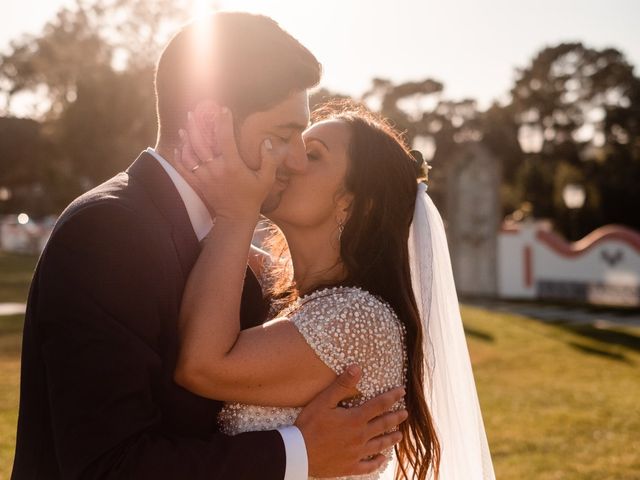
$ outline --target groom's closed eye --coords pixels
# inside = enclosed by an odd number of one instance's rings
[[[292,133],[287,136],[275,134],[276,137],[281,141],[286,144],[290,142],[292,137]]]
[[[280,129],[274,129],[268,134],[273,137],[279,143],[287,145],[290,143],[293,137],[293,131],[290,129],[284,129],[278,128]]]
[[[301,135],[304,130],[306,129],[306,125],[296,122],[289,122],[289,123],[278,125],[273,129],[273,134],[285,143],[289,143],[294,137],[297,134]]]

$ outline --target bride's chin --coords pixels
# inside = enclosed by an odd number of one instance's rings
[[[281,224],[287,223],[287,213],[286,202],[281,195],[278,199],[278,201],[270,210],[261,212],[264,216],[281,229]]]
[[[283,224],[283,222],[281,217],[278,213],[279,207],[271,211],[264,213],[263,214],[264,217],[268,219],[268,220],[279,228],[281,229]]]
[[[291,221],[293,219],[288,218],[285,211],[279,207],[272,211],[267,213],[263,215],[282,231],[288,230],[296,223]]]

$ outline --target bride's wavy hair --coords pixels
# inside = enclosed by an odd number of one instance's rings
[[[354,197],[340,240],[340,255],[347,274],[344,284],[356,286],[382,298],[390,304],[405,327],[408,362],[407,368],[406,405],[410,417],[399,427],[404,439],[395,447],[398,460],[396,479],[410,477],[425,480],[431,469],[437,479],[440,454],[440,447],[433,421],[425,399],[424,372],[423,330],[411,282],[408,245],[408,238],[415,205],[420,170],[402,135],[385,120],[349,100],[324,104],[313,112],[313,121],[338,119],[350,127],[349,161],[344,186]],[[273,289],[271,298],[289,301],[297,295],[290,273],[286,275],[287,264],[275,262],[277,266],[272,271]],[[277,258],[278,252],[286,258],[286,247],[282,234],[274,234],[268,242],[268,246]]]

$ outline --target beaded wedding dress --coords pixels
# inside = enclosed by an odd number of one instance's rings
[[[420,182],[408,241],[412,286],[422,323],[425,364],[423,380],[425,395],[440,443],[439,479],[444,480],[496,480],[483,421],[461,317],[444,226],[440,214],[427,193],[427,186]],[[296,327],[321,360],[339,375],[348,364],[359,364],[363,369],[363,377],[358,386],[361,395],[344,405],[355,406],[394,387],[406,385],[406,360],[405,333],[402,325],[390,306],[370,293],[356,288],[343,287],[322,290],[301,298],[283,313]],[[227,403],[219,417],[222,430],[230,434],[254,430],[265,430],[293,424],[301,409],[264,407]],[[391,450],[385,453],[389,460],[387,468],[367,476],[352,477],[359,480],[392,479],[395,463]],[[394,408],[403,407],[399,402]]]
[[[370,293],[354,287],[334,287],[314,292],[300,298],[279,315],[291,321],[320,359],[337,374],[341,374],[348,365],[358,364],[364,373],[357,387],[361,394],[341,405],[347,407],[357,406],[372,398],[393,388],[406,385],[406,364],[405,331],[401,322],[388,304]],[[251,431],[270,430],[293,424],[302,409],[260,406],[228,402],[223,408],[218,417],[221,430],[230,435]],[[370,475],[351,477],[339,477],[343,480],[350,478],[361,480],[374,480],[379,478],[386,466]],[[393,449],[384,452],[389,462],[393,457]],[[404,404],[399,402],[393,409],[404,408]]]

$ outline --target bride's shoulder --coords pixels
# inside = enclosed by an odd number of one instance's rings
[[[383,299],[362,288],[356,287],[339,286],[318,290],[299,299],[297,307],[298,312],[304,312],[305,316],[320,317],[327,321],[372,322],[379,325],[388,324],[396,326],[400,323],[392,307]]]
[[[338,375],[350,364],[359,364],[363,370],[363,377],[357,388],[366,399],[403,383],[406,330],[389,304],[377,296],[363,289],[352,287],[336,287],[315,292],[300,299],[300,309],[289,319],[295,326],[316,353]]]

